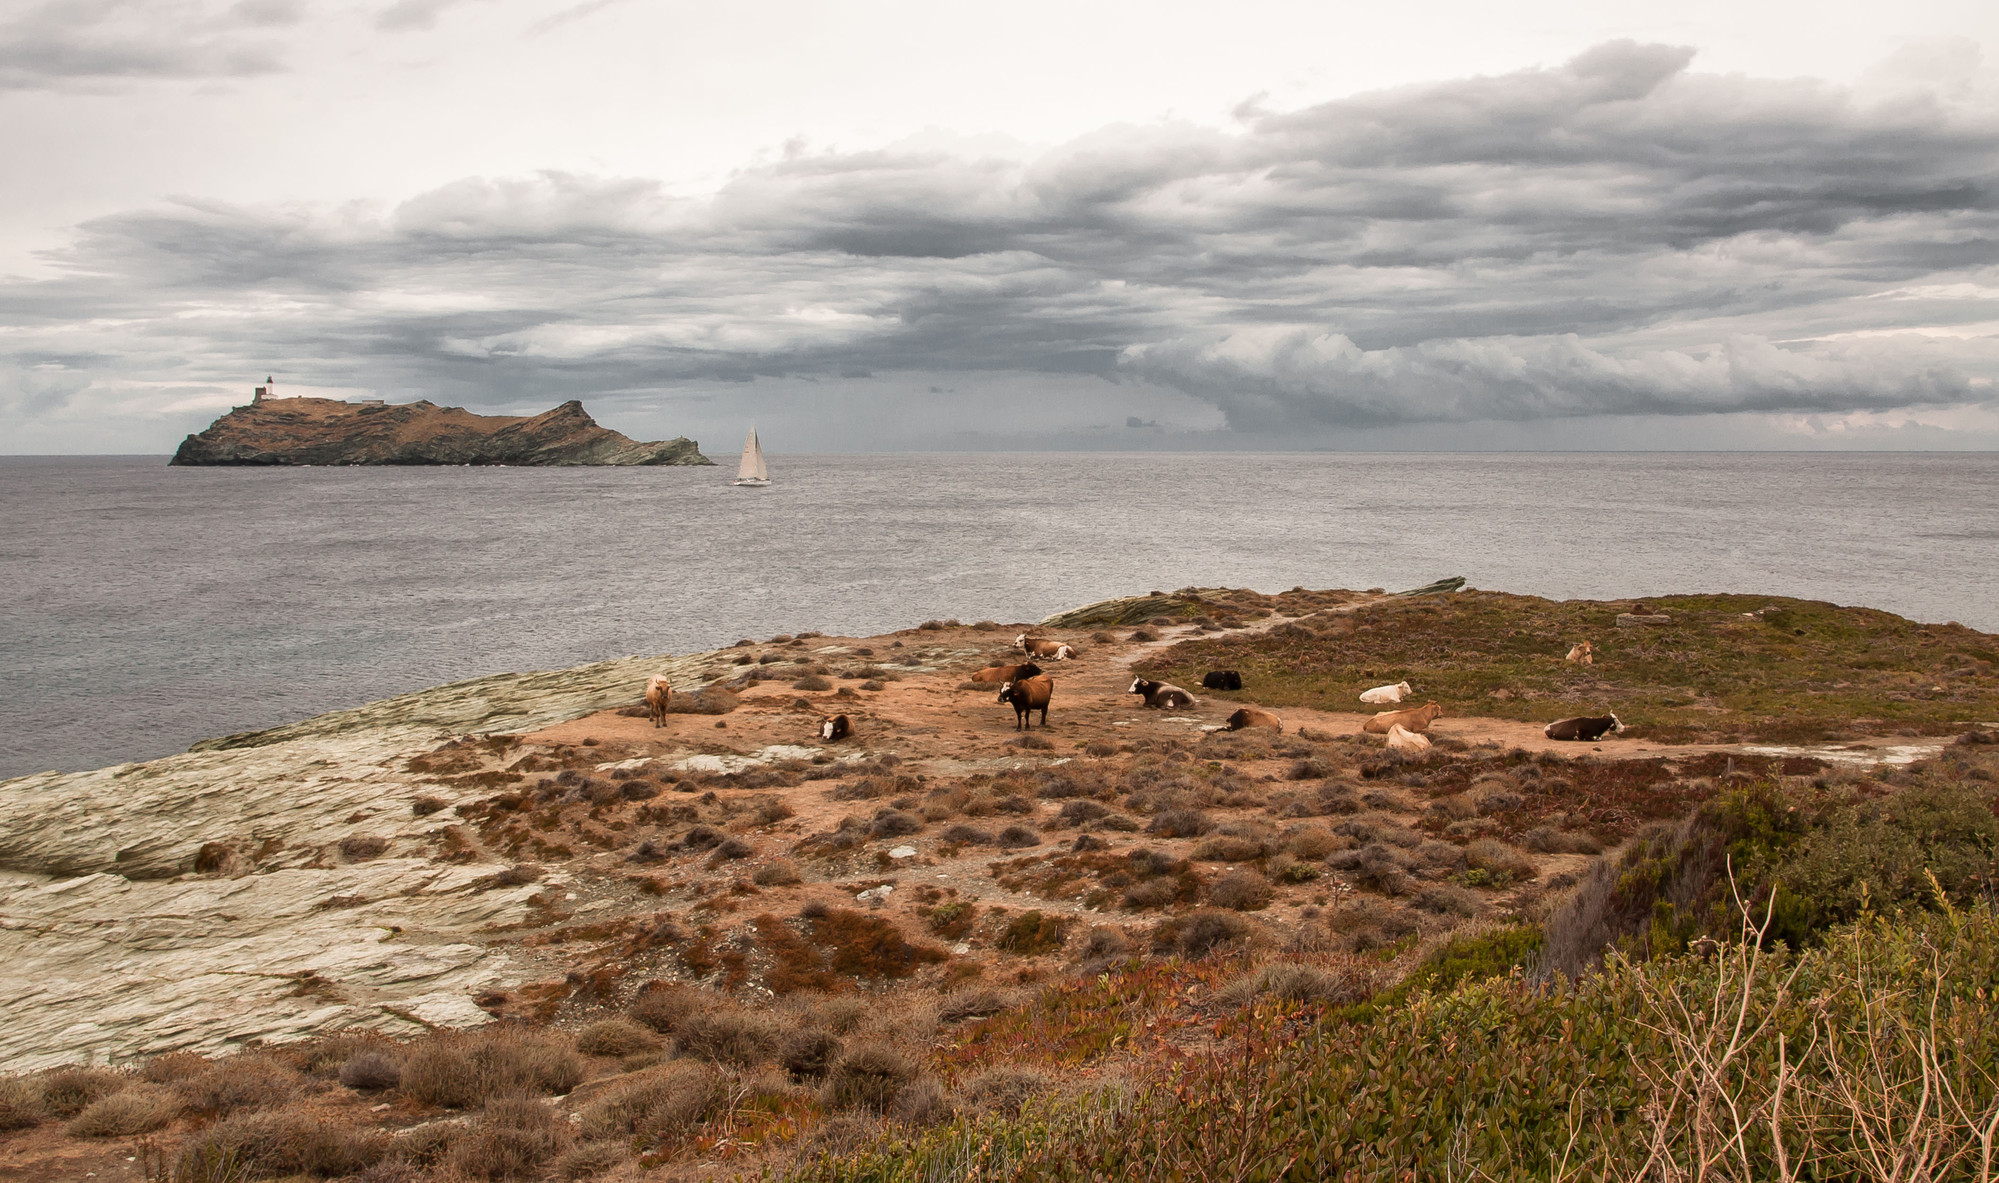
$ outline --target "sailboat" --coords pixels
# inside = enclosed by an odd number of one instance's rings
[[[736,479],[731,483],[736,486],[753,487],[767,487],[771,484],[765,461],[754,426],[752,426],[743,449]]]

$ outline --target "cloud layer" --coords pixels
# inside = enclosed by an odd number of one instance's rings
[[[1682,48],[1612,42],[1554,68],[1400,89],[1289,112],[1245,111],[1232,129],[1173,124],[1114,127],[1036,155],[1005,157],[916,148],[791,155],[739,173],[710,198],[675,199],[651,181],[560,175],[458,181],[389,209],[250,208],[191,201],[85,223],[48,277],[0,284],[0,422],[59,414],[73,404],[155,409],[280,368],[289,380],[494,406],[780,376],[849,383],[894,373],[1071,375],[1173,388],[1211,404],[1239,431],[1266,433],[1421,423],[1744,412],[1841,413],[1994,402],[1999,345],[1999,107],[1975,87],[1860,97],[1826,84],[1699,75]]]

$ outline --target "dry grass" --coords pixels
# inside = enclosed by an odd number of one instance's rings
[[[150,1132],[166,1126],[180,1113],[183,1104],[176,1091],[166,1086],[142,1082],[137,1082],[92,1103],[67,1124],[66,1130],[72,1137],[105,1138],[131,1136]]]
[[[43,1091],[39,1084],[29,1079],[12,1077],[0,1079],[0,1131],[30,1128],[49,1119],[50,1113],[43,1099]]]
[[[205,1115],[226,1115],[237,1111],[281,1107],[303,1095],[308,1089],[307,1079],[296,1070],[265,1054],[247,1053],[213,1062],[205,1072],[176,1084],[189,1109]]]
[[[850,1048],[837,1059],[827,1077],[825,1097],[828,1104],[840,1108],[860,1108],[880,1113],[887,1111],[899,1092],[918,1078],[920,1071],[916,1063],[895,1047],[885,1042],[870,1042]]]
[[[543,1166],[570,1147],[575,1138],[569,1124],[546,1104],[524,1097],[503,1097],[487,1102],[478,1119],[450,1151],[450,1164],[457,1173],[470,1179],[493,1181],[540,1178]]]
[[[125,1087],[130,1079],[120,1073],[88,1068],[55,1069],[41,1077],[39,1082],[42,1106],[53,1116],[65,1119],[74,1117],[96,1101]]]
[[[495,1097],[523,1093],[566,1094],[583,1078],[583,1066],[570,1046],[555,1034],[538,1034],[511,1026],[466,1035],[448,1034],[435,1036],[413,1047],[402,1068],[402,1093],[420,1102],[451,1108],[474,1108]]]
[[[593,1023],[578,1031],[575,1041],[576,1049],[584,1054],[609,1057],[621,1057],[658,1049],[661,1041],[645,1026],[626,1018],[610,1018]]]

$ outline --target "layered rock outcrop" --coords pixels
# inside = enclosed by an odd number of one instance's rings
[[[268,399],[231,410],[200,433],[187,436],[170,463],[183,466],[416,465],[613,466],[710,465],[695,442],[685,438],[643,443],[598,425],[575,399],[533,417],[487,416],[421,401],[409,404],[357,404],[318,398]]]
[[[491,794],[477,785],[457,789],[411,770],[410,760],[464,734],[529,729],[631,702],[647,675],[664,672],[682,684],[698,684],[700,659],[631,658],[549,673],[502,675],[453,684],[266,731],[210,741],[188,754],[87,772],[28,776],[0,784],[0,996],[9,1000],[7,1022],[0,1025],[0,1072],[185,1049],[204,1052],[352,1027],[401,1031],[484,1022],[475,996],[491,983],[523,977],[518,950],[493,935],[522,925],[564,895],[570,879],[556,867],[535,882],[511,883],[492,860],[452,861],[453,805]],[[423,796],[438,798],[423,817],[411,808]]]

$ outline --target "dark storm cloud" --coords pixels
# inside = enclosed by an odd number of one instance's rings
[[[297,23],[303,9],[298,0],[247,0],[226,6],[187,0],[48,0],[0,23],[0,90],[36,89],[81,83],[154,78],[189,79],[250,76],[277,72],[283,68],[278,47],[267,35],[269,30]]]
[[[1556,416],[1875,409],[1993,399],[1990,329],[1916,335],[1898,330],[1999,320],[1999,115],[1922,93],[1868,106],[1828,85],[1689,74],[1686,49],[1615,43],[1559,67],[1365,95],[1290,113],[1251,113],[1232,130],[1174,124],[1109,128],[1024,162],[915,152],[800,154],[740,173],[711,200],[671,200],[654,184],[565,176],[457,183],[413,199],[385,216],[186,205],[107,218],[83,226],[58,279],[0,287],[0,320],[42,351],[118,351],[121,372],[155,381],[230,381],[279,363],[310,381],[497,404],[562,390],[650,390],[682,380],[917,372],[1019,371],[1130,376],[1200,396],[1244,430]],[[411,21],[437,6],[403,0]]]

